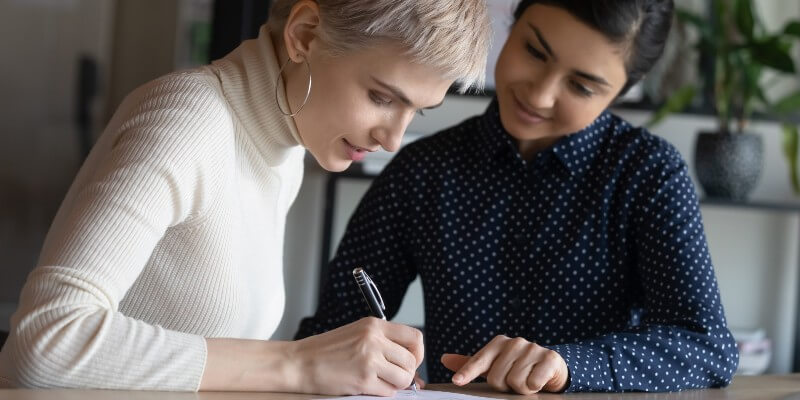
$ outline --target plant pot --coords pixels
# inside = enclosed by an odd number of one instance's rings
[[[745,200],[758,183],[763,166],[763,146],[761,137],[755,134],[747,133],[736,134],[712,132],[700,132],[697,138],[694,157],[695,169],[699,182],[707,197],[721,198],[735,200]]]

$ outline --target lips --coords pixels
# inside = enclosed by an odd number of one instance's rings
[[[512,94],[513,99],[515,104],[516,114],[523,122],[530,124],[537,124],[545,121],[549,119],[549,117],[542,116],[542,115],[534,111],[529,107],[519,100],[516,96]]]
[[[348,140],[343,138],[344,143],[346,148],[345,148],[349,158],[353,161],[361,161],[365,157],[366,153],[375,151],[376,150],[371,150],[357,146],[351,144]]]

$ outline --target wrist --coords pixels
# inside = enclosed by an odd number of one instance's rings
[[[255,353],[259,355],[254,370],[256,373],[252,375],[255,380],[253,383],[267,386],[261,390],[276,392],[285,392],[289,393],[302,391],[302,371],[301,364],[296,356],[297,351],[294,342],[286,341],[261,341],[259,350]]]
[[[266,364],[263,373],[268,374],[274,374],[275,370],[270,368],[276,368],[280,371],[278,377],[282,386],[280,392],[298,393],[304,392],[303,369],[303,361],[296,341],[284,341],[282,342],[267,342],[276,346],[274,353],[278,355],[279,360],[277,365]]]
[[[257,391],[288,392],[301,390],[301,375],[296,361],[292,356],[292,342],[233,339],[207,339],[208,354],[204,374],[201,381],[200,390],[207,391]]]

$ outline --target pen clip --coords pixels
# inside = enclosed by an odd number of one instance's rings
[[[371,278],[366,272],[367,271],[363,271],[363,275],[367,284],[371,286],[374,290],[377,295],[379,303],[381,310],[385,310],[385,305],[380,292],[378,288],[374,282]]]

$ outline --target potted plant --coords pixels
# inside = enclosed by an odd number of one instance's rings
[[[684,9],[678,9],[676,13],[678,20],[694,28],[698,32],[695,49],[713,58],[714,68],[712,76],[705,78],[706,92],[713,93],[713,107],[718,123],[717,132],[700,132],[697,139],[694,158],[697,177],[707,196],[743,200],[755,186],[760,176],[763,160],[763,152],[761,136],[747,131],[748,123],[753,112],[758,111],[781,120],[784,136],[784,153],[789,162],[791,182],[795,191],[800,193],[800,181],[798,171],[798,123],[789,120],[790,115],[800,109],[800,89],[774,101],[765,94],[780,81],[775,78],[797,73],[791,54],[793,46],[800,41],[800,22],[793,20],[786,24],[780,32],[769,32],[755,14],[751,0],[713,0],[710,18],[703,17]],[[693,101],[699,91],[695,85],[689,84],[678,89],[653,116],[648,126],[655,125],[670,113],[681,111]],[[777,73],[770,79],[765,79],[766,70]]]

